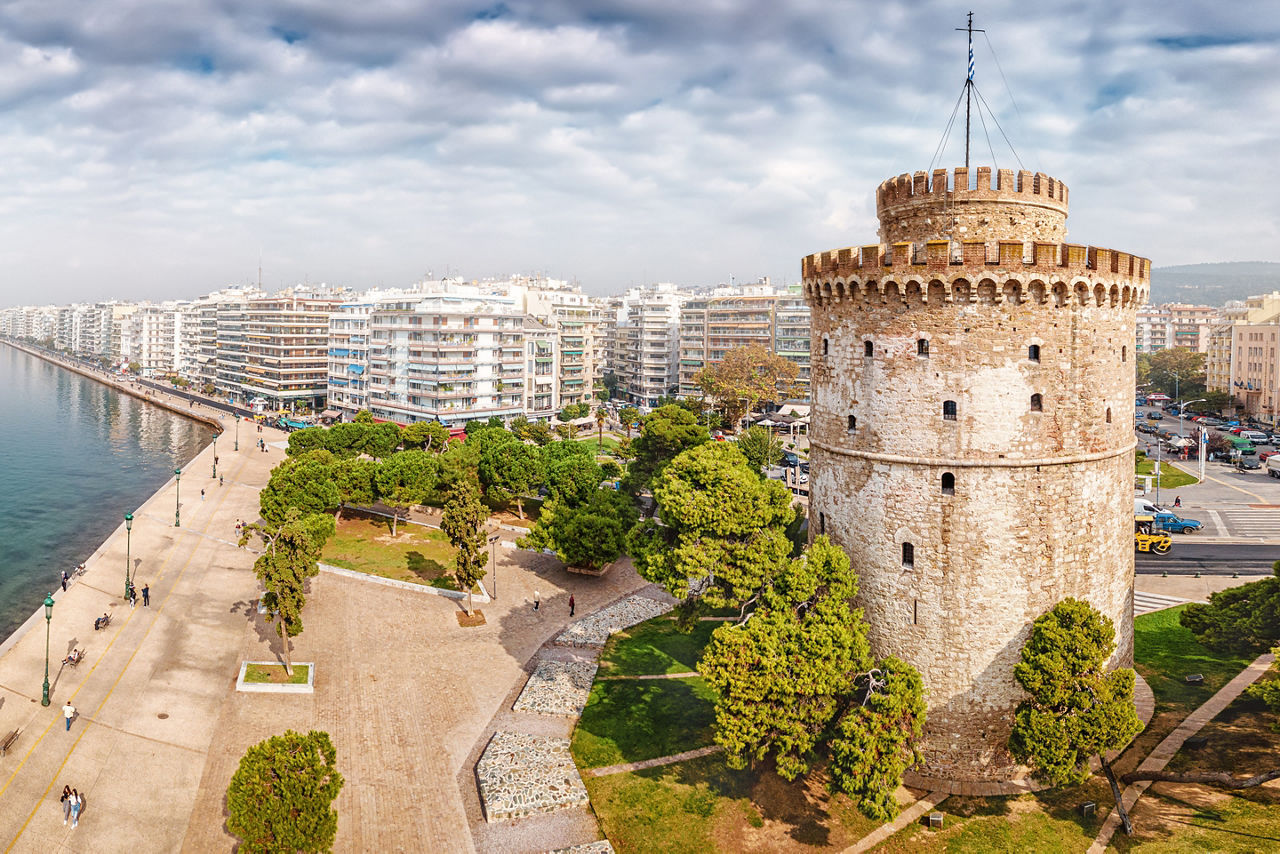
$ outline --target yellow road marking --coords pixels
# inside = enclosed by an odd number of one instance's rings
[[[1267,503],[1266,499],[1255,493],[1230,483],[1218,479],[1208,474],[1207,469],[1204,481],[1211,481],[1215,483],[1241,492],[1252,497],[1259,503]],[[1198,472],[1192,472],[1185,469],[1170,461],[1166,461],[1166,463],[1187,474],[1198,477]]]
[[[38,801],[5,850],[6,854],[12,850],[44,802],[83,737],[93,722],[92,716],[87,716],[84,725]],[[159,605],[155,612],[157,619],[153,619],[117,677],[94,711],[94,715],[99,713],[110,698],[167,605],[169,596],[166,594],[164,603]],[[17,774],[47,734],[61,718],[55,717],[29,749],[0,790],[1,798]],[[78,687],[69,695],[68,700],[72,699],[89,680],[97,666],[106,658],[106,653],[122,635],[136,612],[132,610],[124,625],[108,645],[103,654]],[[191,553],[180,570],[174,584],[175,588],[200,549],[201,539],[197,538]],[[163,578],[168,564],[178,544],[176,537],[174,545],[161,565],[161,569],[156,578]],[[201,533],[206,533],[217,511],[230,493],[226,492],[219,500],[218,507],[210,514]],[[242,459],[240,469],[247,463]]]

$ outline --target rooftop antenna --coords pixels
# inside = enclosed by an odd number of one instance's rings
[[[260,249],[260,253],[258,269],[258,289],[261,290],[262,286],[262,253]]]
[[[967,13],[967,28],[956,28],[957,31],[966,31],[968,36],[968,55],[967,76],[964,88],[965,92],[966,118],[965,141],[965,167],[968,168],[970,164],[970,122],[972,93],[974,85],[973,81],[974,71],[973,32],[985,33],[984,29],[974,29],[972,25],[973,21],[973,11]]]

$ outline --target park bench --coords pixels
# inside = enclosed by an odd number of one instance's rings
[[[69,665],[73,667],[77,666],[79,662],[84,661],[85,651],[81,649],[73,649],[63,661],[63,665]]]
[[[20,730],[15,729],[15,730],[9,732],[0,742],[0,755],[6,755],[8,750],[16,740]]]
[[[1185,675],[1185,682],[1188,684],[1201,684],[1204,682],[1204,678],[1203,674],[1197,673]]]
[[[109,624],[111,620],[111,615],[108,613],[104,613],[103,617],[96,618],[94,624],[94,630],[105,629]]]

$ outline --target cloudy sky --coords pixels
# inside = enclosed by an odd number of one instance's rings
[[[578,280],[596,294],[655,279],[697,284],[762,276],[794,280],[804,253],[875,241],[874,188],[885,177],[929,166],[965,79],[964,3],[829,0],[358,0],[5,0],[0,9],[0,304],[87,299],[188,297],[256,277],[260,253],[268,287],[301,281],[393,286],[447,273],[476,277],[538,271]],[[977,8],[976,81],[1026,167],[1060,177],[1072,190],[1071,239],[1148,255],[1159,265],[1225,260],[1279,260],[1277,140],[1280,135],[1280,3],[1010,2]],[[962,134],[954,131],[938,166],[963,162]],[[994,144],[997,166],[1018,168],[1007,145]],[[973,163],[993,159],[978,129]]]

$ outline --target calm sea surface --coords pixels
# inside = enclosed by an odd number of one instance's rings
[[[0,343],[0,532],[0,640],[6,637],[37,609],[47,593],[59,585],[59,572],[83,562],[122,521],[124,512],[135,510],[211,439],[210,429]]]

